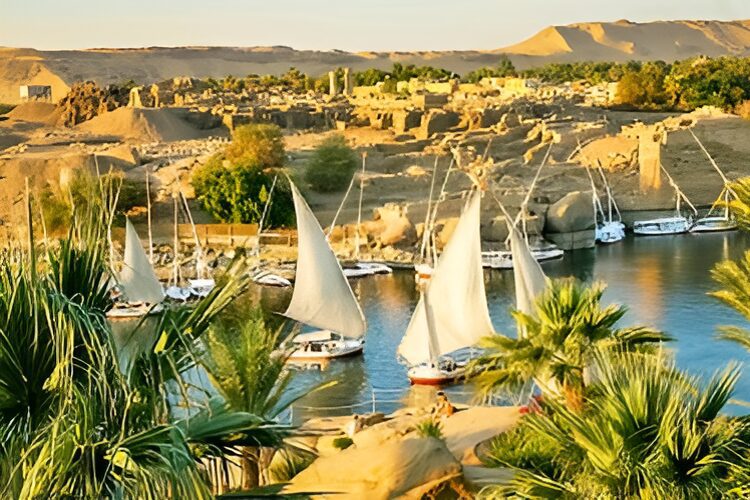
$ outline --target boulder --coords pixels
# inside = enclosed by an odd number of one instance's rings
[[[460,123],[460,115],[456,112],[439,109],[433,109],[423,116],[418,136],[420,138],[428,138],[434,134],[438,133],[447,132]]]
[[[379,242],[382,246],[405,245],[412,245],[416,240],[416,229],[406,215],[406,209],[396,204],[387,204],[386,206],[376,209],[373,220],[381,222],[382,231],[379,234]]]
[[[497,216],[482,226],[481,231],[483,241],[492,242],[505,242],[509,235],[509,231],[507,222],[505,216]]]
[[[582,231],[593,228],[595,223],[591,194],[578,191],[568,194],[558,201],[550,206],[547,213],[546,224],[546,233],[568,233]]]
[[[323,492],[315,498],[329,498],[338,500],[359,499],[366,498],[371,500],[396,498],[426,484],[447,481],[461,475],[461,466],[448,449],[443,441],[433,438],[414,437],[401,440],[394,440],[372,447],[351,447],[332,456],[319,458],[299,474],[284,489],[282,493]]]

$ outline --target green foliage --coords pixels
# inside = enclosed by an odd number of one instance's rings
[[[353,440],[347,436],[341,437],[333,439],[333,445],[335,449],[343,450],[348,448],[354,444]]]
[[[601,62],[552,63],[523,71],[521,75],[526,78],[537,78],[546,82],[559,84],[567,82],[584,81],[590,84],[596,84],[611,81],[619,81],[626,71],[638,71],[642,64],[638,62],[632,61],[627,63]]]
[[[353,77],[356,86],[373,86],[380,82],[386,81],[384,80],[391,75],[388,72],[374,68],[370,68],[364,71],[354,72]]]
[[[239,127],[233,132],[232,140],[223,153],[214,155],[202,166],[194,171],[191,182],[196,192],[197,198],[205,209],[221,222],[232,223],[259,223],[268,200],[275,174],[272,170],[284,165],[285,159],[283,137],[279,128],[275,125],[251,124]],[[280,178],[276,182],[264,226],[282,227],[290,225],[295,221],[290,187],[284,178]]]
[[[719,415],[730,398],[739,376],[737,368],[731,367],[719,372],[706,383],[681,372],[659,355],[632,353],[600,353],[595,356],[592,368],[598,377],[588,390],[584,412],[576,412],[553,400],[544,403],[540,412],[526,416],[512,433],[496,438],[490,448],[489,464],[510,467],[515,475],[506,485],[486,489],[480,496],[484,498],[505,498],[508,494],[527,498],[719,498],[743,487],[738,478],[738,471],[745,467],[747,451],[745,422]]]
[[[10,104],[6,104],[0,103],[0,115],[3,115],[8,113],[14,109],[15,105]]]
[[[271,194],[274,176],[279,175],[268,171],[256,163],[249,162],[227,165],[222,155],[218,154],[210,158],[207,163],[193,171],[191,182],[195,190],[197,199],[205,209],[217,220],[227,223],[259,223],[270,194],[270,203],[263,227],[284,227],[294,224],[294,212],[290,186],[284,177],[279,176]]]
[[[692,109],[706,105],[711,105],[730,111],[743,101],[750,98],[750,58],[722,57],[719,58],[695,58],[674,63],[669,76],[665,82],[665,87],[673,104],[682,109]]]
[[[463,80],[470,83],[476,83],[484,78],[507,77],[512,77],[517,75],[516,70],[511,60],[506,55],[501,56],[498,66],[492,67],[484,67],[470,72],[464,76]]]
[[[268,124],[248,124],[236,128],[232,133],[232,139],[229,145],[225,148],[224,157],[233,164],[254,164],[263,169],[282,167],[286,161],[283,137],[279,126]]]
[[[541,384],[545,393],[553,395],[561,389],[571,407],[580,406],[580,399],[585,388],[584,371],[592,361],[592,356],[600,349],[637,349],[670,339],[662,333],[643,327],[614,328],[626,311],[625,307],[614,305],[602,307],[601,300],[604,288],[600,283],[590,287],[571,279],[552,280],[546,291],[536,300],[534,317],[515,310],[512,314],[523,334],[517,339],[498,334],[483,339],[481,345],[486,349],[485,353],[470,364],[470,372],[478,386],[485,394],[498,390],[517,391],[534,381]]]
[[[427,419],[423,421],[418,423],[415,428],[418,435],[425,438],[433,438],[442,440],[444,438],[441,426],[439,422],[432,419]]]
[[[344,137],[340,135],[334,135],[325,139],[315,150],[305,170],[305,181],[317,192],[331,192],[343,190],[349,183],[357,167],[357,158],[353,150],[347,145]]]
[[[669,69],[668,65],[663,62],[651,62],[643,64],[639,69],[626,69],[619,82],[616,99],[619,104],[640,109],[661,109],[668,105],[668,100],[664,85]]]
[[[101,196],[102,186],[110,186],[117,194],[117,204],[113,215],[115,223],[123,223],[125,214],[136,207],[146,206],[146,197],[145,182],[141,183],[125,178],[123,172],[112,172],[102,175],[98,178],[83,170],[78,170],[75,174],[69,184],[64,188],[53,188],[49,185],[42,190],[39,195],[40,210],[43,216],[46,229],[52,233],[58,233],[70,227],[74,211],[84,212],[89,209],[92,203],[97,203]]]

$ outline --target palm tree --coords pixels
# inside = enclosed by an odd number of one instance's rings
[[[489,488],[482,493],[485,498],[499,498],[511,493],[526,498],[673,498],[677,499],[716,498],[742,487],[737,471],[746,464],[748,426],[744,421],[721,416],[720,412],[729,400],[739,376],[737,366],[731,366],[717,373],[705,384],[677,369],[661,355],[626,352],[617,353],[599,351],[594,357],[592,365],[599,375],[587,394],[586,412],[574,412],[555,400],[543,403],[540,413],[527,416],[512,434],[498,436],[492,444],[489,462],[512,468],[515,477],[506,485]],[[526,447],[521,454],[514,451],[520,442]]]
[[[249,311],[231,320],[214,323],[205,338],[206,352],[202,362],[214,386],[231,409],[257,415],[269,421],[275,421],[297,400],[310,391],[304,388],[294,391],[288,390],[294,373],[287,368],[286,363],[290,352],[280,348],[283,325],[275,329],[268,326],[260,308],[251,308]],[[242,455],[243,489],[255,488],[261,483],[273,453],[273,449],[245,448]]]
[[[241,446],[277,446],[288,429],[251,413],[231,410],[225,402],[213,399],[199,407],[183,381],[184,371],[195,366],[202,336],[231,301],[249,283],[249,274],[240,261],[234,265],[208,298],[195,307],[171,307],[161,318],[157,336],[137,355],[126,372],[120,366],[111,328],[103,316],[109,306],[106,285],[110,278],[106,257],[107,204],[92,203],[85,214],[74,214],[68,241],[50,243],[38,254],[32,237],[28,248],[11,248],[0,256],[0,478],[0,496],[10,498],[210,498],[210,485],[206,479],[204,457],[225,457]],[[189,411],[178,412],[187,403]]]
[[[499,334],[484,338],[480,345],[486,350],[483,355],[471,363],[470,372],[481,391],[486,394],[499,390],[517,391],[535,381],[547,395],[554,396],[561,390],[571,408],[580,410],[587,377],[586,370],[595,351],[601,348],[631,349],[669,340],[665,334],[643,327],[614,328],[627,309],[613,304],[602,309],[601,300],[604,288],[600,283],[589,287],[571,279],[553,280],[547,290],[537,299],[533,316],[517,311],[511,312],[522,334],[518,339]]]

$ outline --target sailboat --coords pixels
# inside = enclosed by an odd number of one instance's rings
[[[357,222],[356,226],[355,243],[353,262],[347,263],[343,266],[344,275],[348,278],[354,278],[368,276],[376,274],[389,274],[393,272],[392,268],[381,262],[367,261],[361,260],[360,256],[361,244],[360,240],[361,230],[362,209],[364,188],[364,178],[366,167],[366,153],[362,154],[362,168],[360,176],[360,184]],[[348,189],[343,201],[342,206],[348,195],[349,191]]]
[[[511,225],[509,222],[509,227],[514,229],[521,225],[524,239],[528,245],[529,238],[526,226],[528,213],[528,206],[533,192],[542,170],[546,164],[550,154],[553,143],[550,143],[546,153],[536,172],[528,191],[521,204],[519,212],[515,218],[511,220],[508,213],[504,212],[509,221],[513,220]],[[499,250],[482,252],[482,262],[484,267],[495,269],[510,269],[514,268],[514,255],[512,250]],[[562,258],[565,252],[556,245],[541,238],[540,237],[534,248],[529,250],[531,254],[536,261],[540,262]]]
[[[265,286],[280,287],[289,287],[292,285],[291,281],[273,272],[262,269],[256,269],[252,277],[254,283]],[[278,178],[278,176],[274,176],[271,186],[268,192],[268,196],[258,225],[257,240],[256,245],[251,254],[259,258],[260,254],[261,239],[269,209],[271,205],[273,195]]]
[[[590,171],[586,168],[587,173],[591,183],[596,225],[595,228],[595,241],[600,243],[607,244],[618,242],[625,238],[625,225],[622,223],[620,211],[615,202],[610,188],[603,171],[599,165],[598,170],[601,177],[607,198],[607,210],[605,214],[601,201],[598,195],[596,185]]]
[[[487,306],[481,258],[480,217],[481,192],[475,190],[471,195],[450,240],[440,256],[428,282],[420,287],[420,298],[398,349],[398,355],[408,366],[408,376],[412,384],[440,385],[454,381],[465,374],[465,365],[454,358],[456,351],[473,346],[483,337],[494,333]]]
[[[633,231],[635,235],[644,236],[680,234],[687,232],[691,226],[691,220],[683,216],[681,212],[681,203],[683,199],[692,209],[693,213],[697,215],[697,210],[689,200],[666,170],[663,165],[660,165],[662,172],[664,172],[670,184],[675,191],[676,207],[674,216],[639,221],[635,221],[633,225]]]
[[[119,287],[122,293],[121,299],[116,302],[112,309],[107,312],[107,317],[114,319],[138,318],[150,313],[160,312],[161,304],[164,299],[164,291],[145,252],[137,233],[130,221],[126,218],[126,229],[125,250],[122,268],[118,275]]]
[[[730,197],[736,198],[736,194],[731,187],[729,181],[702,143],[695,134],[692,129],[688,129],[700,147],[722,179],[724,184],[723,188],[717,199],[712,206],[706,216],[697,220],[690,229],[691,233],[714,232],[727,231],[736,230],[738,226],[731,214],[729,209],[730,201]],[[712,215],[720,202],[724,206],[723,214],[719,215]]]
[[[366,327],[365,318],[338,260],[333,252],[319,223],[297,188],[290,180],[297,220],[298,238],[298,254],[295,284],[291,301],[283,315],[298,322],[320,329],[313,332],[296,335],[291,341],[294,349],[289,361],[316,361],[355,355],[363,352]]]

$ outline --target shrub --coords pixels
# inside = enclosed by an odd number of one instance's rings
[[[285,152],[283,138],[279,126],[268,124],[249,124],[236,128],[232,133],[232,141],[226,148],[223,156],[233,164],[257,164],[261,169],[281,167],[285,162]]]
[[[419,435],[426,438],[429,437],[442,440],[443,436],[441,427],[439,423],[431,419],[428,419],[423,421],[416,425],[416,430]]]
[[[353,440],[351,438],[344,436],[346,437],[341,437],[334,439],[332,444],[336,449],[343,450],[348,448],[353,444]]]
[[[198,201],[216,219],[225,223],[259,223],[273,183],[273,175],[256,162],[247,161],[232,165],[222,155],[218,154],[210,158],[208,162],[194,171],[191,182],[195,190]],[[288,226],[294,223],[294,212],[290,186],[283,177],[278,177],[264,225],[268,227],[279,227]]]
[[[71,218],[74,208],[79,211],[85,211],[91,206],[93,201],[102,197],[100,186],[110,186],[114,190],[119,192],[115,215],[115,224],[122,224],[125,215],[135,207],[141,207],[147,205],[145,184],[125,178],[123,172],[114,172],[102,175],[100,179],[86,171],[78,170],[65,189],[56,189],[48,185],[40,192],[39,201],[46,229],[53,233],[66,229],[71,224]]]
[[[4,104],[0,103],[0,115],[3,115],[8,113],[14,109],[16,105],[8,104]]]
[[[316,149],[305,170],[305,181],[310,184],[313,190],[320,192],[335,192],[346,188],[357,166],[357,159],[355,153],[347,144],[343,136],[335,135],[324,140]]]

